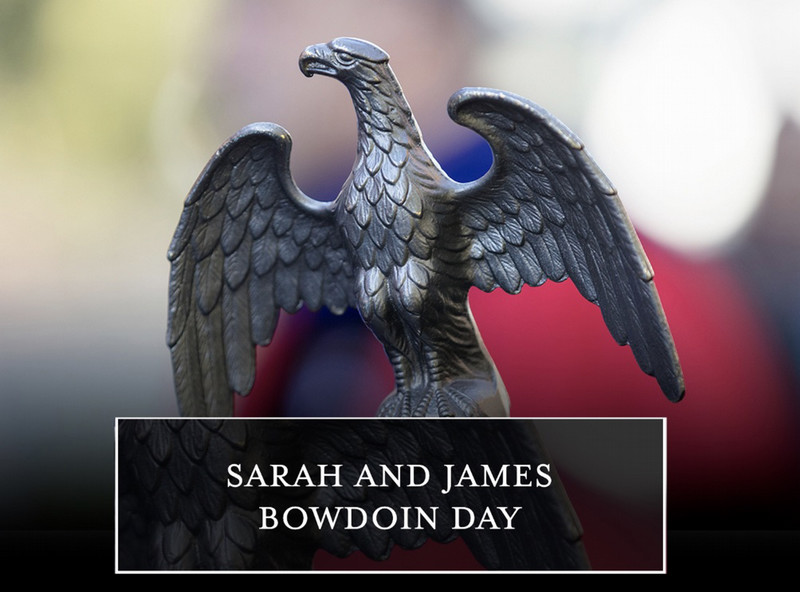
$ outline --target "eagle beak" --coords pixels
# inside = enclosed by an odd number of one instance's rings
[[[327,56],[329,50],[325,44],[318,44],[307,47],[300,56],[299,61],[299,66],[301,71],[305,76],[310,77],[316,73],[331,76],[335,76],[337,71],[331,63]]]

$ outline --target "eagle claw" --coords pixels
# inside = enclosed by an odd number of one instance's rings
[[[497,392],[497,386],[493,383],[489,385],[496,395],[477,401],[469,392],[486,394],[486,381],[467,381],[461,380],[438,386],[432,386],[420,394],[402,391],[395,391],[384,400],[378,411],[378,416],[383,417],[484,417],[490,414],[495,405],[502,405],[502,399]],[[476,382],[483,384],[485,388],[474,390]]]

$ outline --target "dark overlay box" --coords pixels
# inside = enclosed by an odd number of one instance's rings
[[[575,570],[658,572],[665,571],[665,419],[130,419],[117,420],[117,570],[121,572],[180,571],[427,570],[446,571],[477,569],[571,572]]]

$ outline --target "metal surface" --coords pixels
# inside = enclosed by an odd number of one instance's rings
[[[641,370],[655,376],[669,400],[680,401],[684,391],[682,372],[644,251],[613,187],[572,132],[542,108],[521,97],[498,90],[466,87],[452,96],[447,107],[453,120],[484,135],[494,151],[494,165],[482,179],[465,185],[451,180],[429,153],[383,50],[363,40],[341,38],[307,48],[299,58],[302,73],[337,77],[350,92],[358,119],[358,152],[352,172],[333,203],[318,202],[300,192],[289,171],[290,137],[282,127],[264,122],[244,127],[217,151],[190,192],[168,255],[172,262],[168,338],[182,414],[220,416],[232,413],[232,392],[249,393],[255,377],[255,345],[270,343],[280,309],[295,313],[303,304],[314,311],[325,305],[336,314],[354,306],[384,347],[395,372],[396,388],[378,410],[385,416],[507,416],[509,398],[470,313],[467,296],[472,285],[488,292],[498,287],[515,295],[525,286],[570,278],[583,296],[598,305],[616,342],[630,345]]]

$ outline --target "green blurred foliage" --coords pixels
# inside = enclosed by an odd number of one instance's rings
[[[33,69],[36,51],[35,36],[35,28],[44,0],[6,0],[0,4],[0,80],[4,83],[14,82],[25,79]]]
[[[182,61],[187,45],[196,34],[196,26],[214,4],[187,0],[130,2],[90,0],[12,0],[0,4],[0,65],[2,69],[0,113],[5,141],[13,143],[17,152],[29,150],[74,162],[89,160],[111,163],[146,154],[151,113],[163,80]]]
[[[61,290],[63,285],[80,286],[79,273],[101,281],[99,266],[124,258],[129,264],[138,256],[142,269],[156,269],[152,261],[161,262],[183,197],[170,186],[162,171],[175,168],[156,131],[161,121],[181,120],[174,110],[190,110],[192,96],[172,96],[165,113],[163,97],[171,79],[185,77],[188,71],[203,73],[201,60],[203,40],[220,5],[217,0],[141,0],[0,0],[0,176],[3,180],[0,197],[5,213],[0,225],[0,250],[16,254],[0,265],[1,273],[12,278],[9,296],[24,302],[31,290]]]

